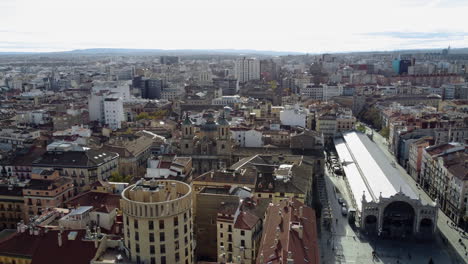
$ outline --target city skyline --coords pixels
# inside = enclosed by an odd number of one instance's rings
[[[312,53],[443,48],[450,46],[454,48],[468,47],[468,34],[459,19],[468,11],[468,3],[458,0],[446,0],[424,1],[420,0],[375,2],[366,0],[357,2],[335,1],[320,2],[314,1],[293,1],[286,6],[280,2],[254,1],[256,2],[238,1],[229,5],[210,0],[193,2],[185,1],[175,1],[160,3],[148,1],[133,1],[131,5],[123,1],[82,1],[72,4],[54,0],[35,2],[27,0],[7,0],[0,3],[0,8],[5,11],[0,19],[0,52],[42,52],[97,48],[165,49],[169,50],[184,49],[241,49]]]

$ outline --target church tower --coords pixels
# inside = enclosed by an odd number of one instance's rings
[[[193,151],[194,125],[186,112],[186,116],[184,121],[183,121],[181,126],[182,130],[181,147],[180,145],[181,153],[184,154],[193,154]]]
[[[223,155],[230,154],[232,150],[231,135],[228,122],[225,118],[224,111],[219,117],[217,121],[218,124],[217,129],[217,153],[221,155]]]

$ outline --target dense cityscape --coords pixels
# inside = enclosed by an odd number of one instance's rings
[[[99,49],[68,52],[0,55],[0,264],[68,263],[143,263],[147,264],[188,263],[467,263],[468,225],[468,54],[465,50],[448,48],[440,50],[283,55],[262,53],[229,51],[177,52]]]

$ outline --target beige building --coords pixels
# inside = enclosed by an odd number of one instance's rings
[[[122,192],[121,207],[123,213],[125,250],[130,259],[139,263],[163,264],[178,263],[194,263],[193,225],[192,224],[192,202],[191,187],[183,182],[167,180],[149,181],[141,180],[135,184],[128,187]]]
[[[270,203],[270,199],[260,199],[247,197],[239,203],[233,203],[223,204],[218,211],[217,221],[218,263],[227,263],[225,262],[244,264],[254,264],[262,233],[263,225],[266,209]]]
[[[38,169],[34,168],[32,172],[31,179],[28,186],[23,189],[24,205],[25,221],[29,222],[29,217],[41,214],[41,211],[48,208],[61,207],[66,200],[70,199],[73,195],[73,184],[72,179],[60,176],[58,170],[42,169]]]
[[[123,175],[128,175],[141,177],[145,174],[147,165],[147,161],[151,154],[151,150],[153,143],[153,139],[150,137],[140,133],[133,134],[129,134],[121,135],[117,137],[110,139],[108,143],[104,144],[102,150],[119,153],[119,173]]]

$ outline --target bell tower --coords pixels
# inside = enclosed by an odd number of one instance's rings
[[[231,143],[231,136],[229,127],[229,123],[225,118],[224,111],[219,117],[217,121],[217,153],[222,155],[231,153],[232,148]]]
[[[194,126],[188,115],[188,113],[186,113],[186,115],[185,119],[182,123],[181,127],[182,131],[182,135],[180,149],[182,154],[193,154],[193,150]]]

